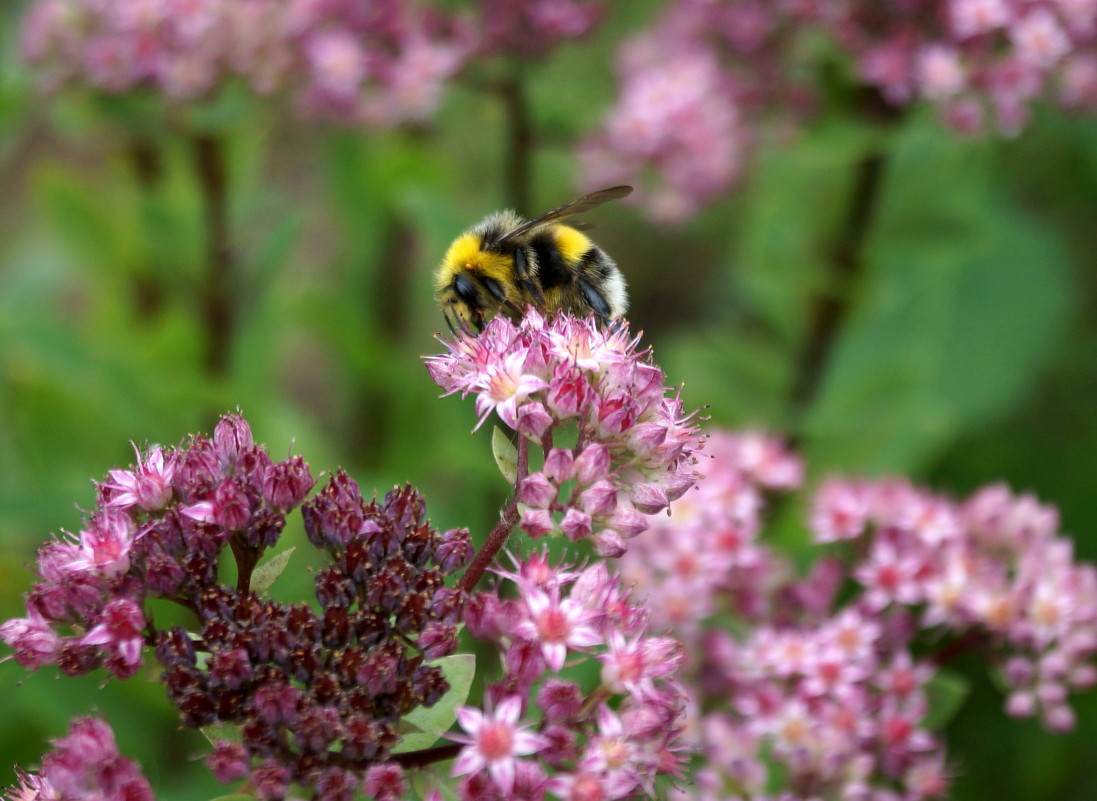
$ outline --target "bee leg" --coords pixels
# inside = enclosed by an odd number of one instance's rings
[[[516,276],[519,283],[530,297],[534,300],[539,309],[543,311],[547,309],[547,303],[539,285],[530,278],[526,251],[520,247],[514,250],[514,260]]]
[[[458,315],[454,315],[451,303],[450,306],[443,309],[443,315],[447,325],[452,335],[456,337],[461,335],[470,336],[475,335],[469,325],[469,323]]]
[[[458,334],[458,331],[453,322],[451,310],[447,307],[443,307],[443,317],[450,332],[455,338]]]
[[[590,308],[598,318],[601,325],[606,325],[610,323],[610,316],[611,310],[608,302],[602,293],[585,279],[580,277],[575,280],[583,297]]]

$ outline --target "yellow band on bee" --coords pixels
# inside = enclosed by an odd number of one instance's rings
[[[568,263],[577,263],[590,248],[592,244],[591,240],[584,234],[578,230],[568,225],[557,224],[554,231],[557,248]]]

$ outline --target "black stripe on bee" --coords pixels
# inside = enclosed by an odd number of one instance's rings
[[[548,289],[573,282],[573,276],[567,268],[566,262],[556,243],[555,238],[550,231],[533,237],[530,243],[530,248],[533,252],[537,268],[537,281],[543,289]]]

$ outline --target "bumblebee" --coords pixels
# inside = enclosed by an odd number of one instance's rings
[[[580,314],[594,313],[603,324],[622,316],[627,308],[626,281],[614,261],[583,232],[584,224],[564,224],[564,220],[631,193],[632,186],[617,186],[599,190],[527,221],[510,209],[492,214],[457,238],[450,246],[435,274],[435,293],[451,330],[482,330],[487,321],[501,311],[517,320],[529,304],[546,312],[565,310]]]

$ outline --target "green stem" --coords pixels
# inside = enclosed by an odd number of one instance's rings
[[[227,174],[222,140],[214,136],[203,134],[192,137],[194,165],[203,203],[203,216],[206,239],[206,271],[200,293],[200,309],[207,336],[205,363],[208,371],[215,376],[223,376],[228,372],[235,324],[234,292],[237,281],[235,260],[229,241]]]
[[[145,209],[145,237],[151,236],[148,220],[149,213],[148,208],[153,202],[163,180],[164,169],[161,153],[151,139],[135,135],[129,138],[125,152],[133,172]],[[142,320],[153,319],[164,305],[167,289],[158,279],[156,265],[146,257],[146,263],[138,265],[132,276],[134,309],[136,318]]]
[[[521,215],[529,215],[530,209],[532,174],[532,154],[534,138],[529,106],[519,64],[515,65],[508,78],[499,83],[497,90],[503,105],[506,124],[506,140],[504,168],[504,181],[507,204]]]
[[[794,441],[802,439],[804,420],[817,397],[843,327],[851,308],[855,289],[865,270],[863,250],[881,194],[881,180],[885,162],[883,154],[874,152],[863,157],[857,165],[853,192],[841,232],[827,259],[828,281],[825,290],[815,299],[802,348],[797,360],[790,389],[789,410]]]

